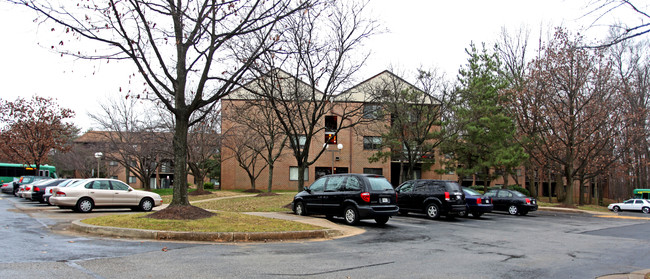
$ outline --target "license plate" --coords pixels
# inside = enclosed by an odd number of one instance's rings
[[[488,200],[486,200],[485,203],[488,204],[491,202]]]
[[[380,198],[380,203],[390,203],[390,199],[388,198]]]

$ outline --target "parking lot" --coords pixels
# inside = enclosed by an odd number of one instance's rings
[[[0,217],[3,240],[0,245],[4,255],[0,260],[0,277],[5,278],[139,278],[287,278],[296,277],[331,278],[566,278],[589,278],[650,268],[649,236],[650,222],[645,214],[630,212],[621,214],[631,219],[597,217],[593,215],[544,211],[531,212],[528,216],[513,216],[499,213],[487,214],[481,219],[430,220],[416,214],[391,218],[386,226],[378,226],[372,220],[362,221],[359,227],[366,230],[364,234],[335,240],[262,243],[222,244],[208,243],[164,242],[105,238],[75,234],[63,230],[69,221],[76,218],[129,211],[103,210],[89,214],[79,214],[18,199],[4,194],[0,199]]]

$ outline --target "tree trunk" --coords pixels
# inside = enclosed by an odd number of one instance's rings
[[[170,206],[189,206],[187,178],[187,139],[189,124],[189,116],[186,117],[183,112],[177,111],[175,119],[176,123],[173,140],[174,156],[174,162],[175,166],[174,171],[173,196]]]
[[[268,174],[268,179],[267,192],[272,192],[272,186],[273,176],[274,166],[273,164],[269,164],[268,167],[269,167]]]
[[[298,167],[298,192],[300,192],[304,190],[304,172],[305,168],[303,164],[301,162]]]

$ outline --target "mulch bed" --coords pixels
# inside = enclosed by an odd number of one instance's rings
[[[194,220],[208,218],[217,214],[195,206],[188,205],[187,206],[170,206],[166,208],[161,210],[145,216],[145,218],[161,219],[174,220]]]

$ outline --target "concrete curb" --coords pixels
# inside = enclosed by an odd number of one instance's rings
[[[591,211],[578,209],[569,208],[557,207],[539,207],[538,210],[548,211],[563,212],[583,213],[595,215],[615,215],[614,213],[610,212]]]
[[[598,279],[643,279],[650,278],[650,269],[646,269],[644,270],[640,270],[629,273],[607,275],[603,276],[595,277]]]
[[[273,241],[296,240],[326,238],[324,239],[334,238],[343,234],[341,231],[333,229],[302,231],[266,232],[191,232],[169,231],[144,230],[140,229],[110,227],[98,226],[86,224],[80,220],[72,221],[71,229],[80,232],[106,236],[131,238],[142,239],[165,240],[200,241],[223,242],[258,242]]]

